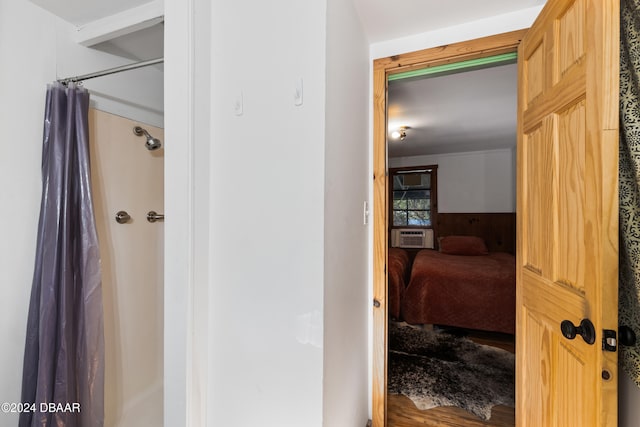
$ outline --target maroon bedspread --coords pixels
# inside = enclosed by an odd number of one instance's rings
[[[432,250],[422,250],[416,255],[412,268],[410,281],[402,297],[401,310],[402,317],[406,322],[414,324],[434,324],[508,333],[513,334],[515,330],[515,256],[505,253],[493,253],[481,256],[471,256],[449,255]]]
[[[389,248],[388,255],[388,306],[389,314],[396,319],[400,319],[400,305],[406,286],[410,269],[410,257],[406,250],[399,248]]]

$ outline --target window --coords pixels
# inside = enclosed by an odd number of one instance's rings
[[[391,169],[389,175],[391,182],[389,186],[391,192],[390,199],[390,217],[391,227],[409,227],[432,228],[436,213],[436,174],[437,166],[431,166]]]

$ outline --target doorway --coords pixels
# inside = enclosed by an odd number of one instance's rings
[[[388,221],[389,209],[389,192],[387,175],[389,167],[387,152],[387,84],[389,76],[404,72],[508,53],[515,52],[526,30],[512,32],[442,47],[385,58],[374,61],[374,243],[374,280],[373,373],[373,426],[380,427],[386,425],[387,397],[387,376],[388,314],[387,275],[386,268],[389,243]]]

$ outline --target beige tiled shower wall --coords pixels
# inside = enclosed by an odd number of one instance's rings
[[[105,427],[163,426],[163,266],[164,222],[149,223],[146,217],[149,211],[164,212],[164,148],[149,152],[145,147],[145,138],[134,134],[133,127],[139,125],[164,143],[163,129],[144,124],[97,110],[90,109],[90,136],[92,180],[97,227],[100,244],[103,280],[105,344]],[[120,224],[114,219],[118,211],[127,211],[132,218],[128,223]]]

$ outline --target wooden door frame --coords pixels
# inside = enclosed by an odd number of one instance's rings
[[[527,29],[524,29],[492,36],[378,59],[373,61],[373,201],[374,205],[373,244],[373,290],[374,306],[373,310],[372,375],[372,415],[373,427],[386,427],[387,345],[387,322],[388,318],[387,295],[387,279],[386,268],[388,240],[387,126],[386,121],[387,99],[387,83],[389,75],[411,70],[491,56],[506,53],[515,52]]]

